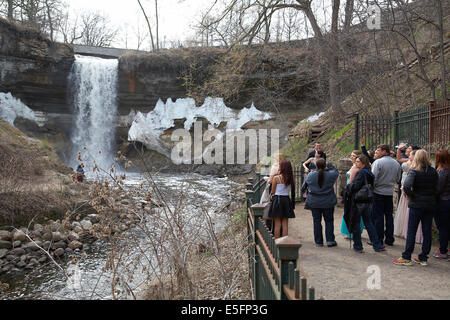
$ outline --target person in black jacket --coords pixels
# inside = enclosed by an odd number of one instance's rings
[[[422,265],[427,265],[428,255],[431,251],[432,237],[432,219],[437,206],[438,184],[438,173],[431,165],[430,155],[424,150],[417,150],[411,168],[405,181],[403,187],[404,192],[409,198],[408,208],[410,208],[408,224],[408,228],[406,246],[401,258],[394,260],[394,264],[401,265],[412,265],[411,256],[414,250],[416,233],[420,222],[422,223],[423,240],[422,251],[417,258],[414,258],[413,261]]]
[[[350,225],[349,229],[353,236],[354,243],[353,248],[356,253],[363,253],[363,247],[361,239],[361,234],[359,229],[361,217],[368,234],[371,242],[375,251],[377,252],[386,251],[379,238],[371,217],[371,209],[373,204],[373,200],[359,201],[355,198],[356,194],[367,184],[371,185],[373,191],[374,176],[371,171],[371,166],[368,158],[364,155],[356,156],[355,166],[359,169],[351,183],[348,184],[346,188],[346,196],[348,198],[347,208],[344,209],[344,218],[346,221],[347,225]]]
[[[363,137],[361,140],[361,150],[363,154],[363,155],[367,157],[371,165],[375,160],[376,160],[374,154],[371,155],[367,150],[365,145],[366,137]],[[373,151],[369,151],[372,153],[373,153]]]
[[[439,233],[440,249],[433,254],[433,257],[439,259],[448,259],[448,245],[450,237],[450,155],[448,150],[439,150],[436,154],[436,167],[439,177],[438,187],[439,193],[438,206],[435,215],[435,220]]]
[[[317,151],[324,151],[321,148],[321,144],[319,142],[315,143],[315,145],[314,150],[309,153],[307,159],[305,161],[309,160],[310,158],[314,158],[316,154]],[[321,157],[326,160],[326,155],[324,152],[323,155]]]

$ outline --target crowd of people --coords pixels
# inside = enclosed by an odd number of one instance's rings
[[[449,260],[448,248],[450,229],[450,155],[448,150],[439,150],[436,154],[435,167],[432,166],[430,155],[426,150],[405,143],[397,147],[396,153],[392,151],[389,145],[379,145],[375,152],[366,149],[364,137],[361,142],[362,150],[355,150],[349,155],[353,165],[347,173],[347,184],[342,193],[344,208],[340,230],[345,237],[353,242],[353,250],[357,253],[363,253],[362,233],[365,228],[370,239],[369,243],[376,253],[386,251],[386,246],[394,246],[395,236],[406,238],[406,245],[401,257],[392,261],[397,265],[411,265],[415,262],[422,265],[427,265],[432,243],[432,222],[434,218],[439,234],[440,249],[431,256],[436,258]],[[334,232],[334,212],[337,201],[334,186],[340,174],[331,162],[327,162],[325,153],[318,142],[303,164],[307,175],[301,191],[306,198],[305,208],[311,210],[313,220],[314,240],[316,247],[337,247]],[[295,218],[295,186],[292,165],[282,155],[278,155],[268,178],[268,185],[260,202],[268,202],[265,217],[276,238],[288,236],[288,219]],[[421,252],[416,258],[411,259],[416,243],[421,244]],[[397,207],[394,217],[394,194],[397,183],[399,192]],[[323,237],[322,218],[325,223],[325,242]]]

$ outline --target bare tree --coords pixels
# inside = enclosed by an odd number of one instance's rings
[[[152,51],[155,51],[155,44],[154,40],[153,35],[151,24],[148,16],[140,0],[137,0],[140,7],[147,23],[148,28],[150,36],[151,41],[151,45]]]

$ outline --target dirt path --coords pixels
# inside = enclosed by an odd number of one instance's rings
[[[313,224],[311,211],[303,209],[303,205],[298,205],[296,209],[296,218],[289,221],[289,235],[298,239],[302,245],[299,252],[298,266],[302,274],[308,278],[308,284],[316,287],[316,296],[322,296],[327,300],[375,299],[379,300],[414,299],[450,299],[450,262],[438,260],[430,256],[428,267],[416,264],[412,266],[398,266],[393,264],[393,259],[400,257],[405,247],[405,240],[397,237],[393,247],[387,246],[387,252],[375,253],[372,247],[367,244],[368,236],[365,230],[362,235],[364,254],[357,254],[350,247],[349,240],[345,240],[340,231],[342,212],[342,208],[336,208],[334,218],[334,225],[336,240],[339,246],[331,248],[326,247],[320,248],[315,247],[313,237]],[[381,289],[368,290],[367,281],[373,274],[367,272],[368,267],[374,265],[379,267],[381,278]],[[420,252],[421,245],[416,244],[413,258]],[[433,246],[431,254],[439,248]]]

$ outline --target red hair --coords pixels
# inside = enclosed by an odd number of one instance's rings
[[[436,152],[436,168],[441,170],[444,169],[450,169],[450,155],[448,151],[449,150],[440,150]]]
[[[285,160],[280,163],[280,168],[281,174],[283,178],[284,183],[286,186],[293,185],[294,181],[292,166],[290,162]]]

